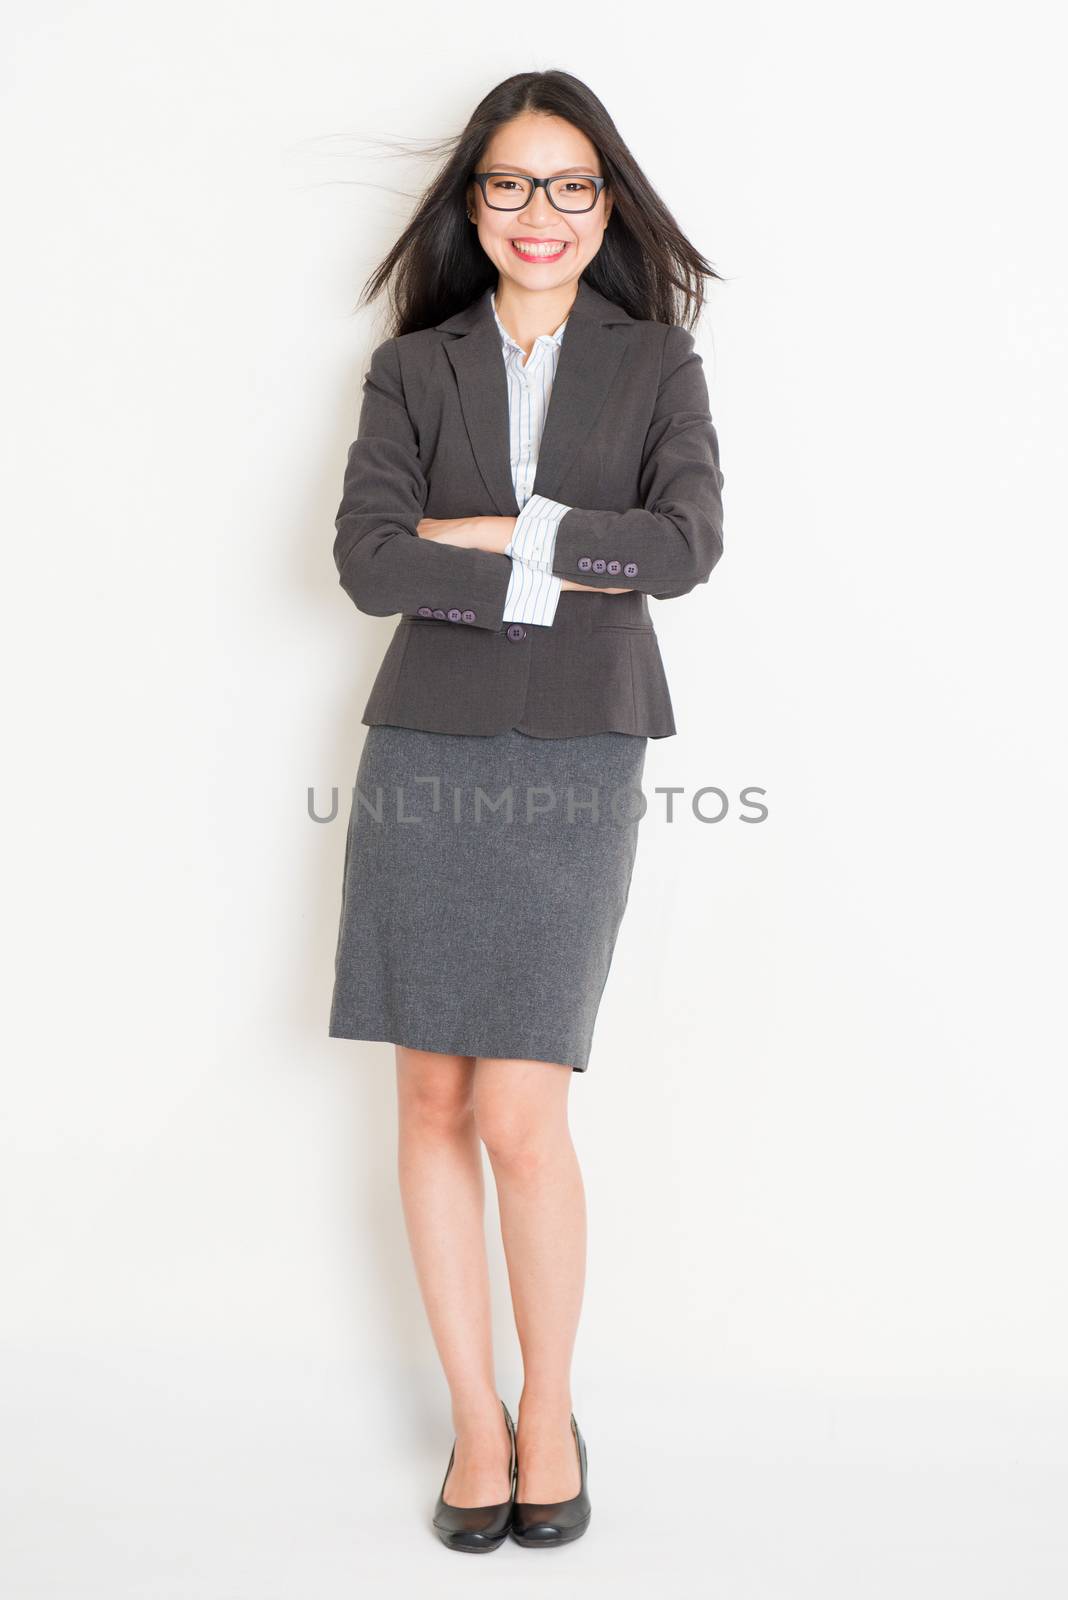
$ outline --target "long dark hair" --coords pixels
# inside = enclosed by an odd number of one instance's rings
[[[419,198],[414,215],[391,250],[367,280],[356,309],[370,302],[388,285],[391,320],[388,337],[431,327],[468,305],[496,281],[498,272],[483,250],[466,214],[467,190],[482,154],[497,128],[527,111],[559,116],[586,134],[597,150],[614,203],[601,246],[583,273],[584,281],[635,318],[694,327],[704,302],[703,279],[721,276],[686,237],[632,155],[603,104],[588,86],[567,72],[552,70],[514,74],[493,88],[476,107],[462,133],[431,148],[448,152],[440,170]]]

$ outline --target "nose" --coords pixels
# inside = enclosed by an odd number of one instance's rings
[[[520,213],[524,218],[534,223],[544,223],[552,221],[559,214],[551,204],[543,187],[538,186],[530,200]]]

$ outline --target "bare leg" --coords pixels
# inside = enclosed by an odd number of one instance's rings
[[[489,1154],[496,1183],[512,1300],[524,1365],[524,1384],[517,1417],[519,1464],[518,1500],[551,1502],[571,1498],[580,1491],[580,1471],[571,1427],[570,1365],[584,1290],[586,1243],[585,1193],[567,1118],[568,1093],[572,1079],[572,1067],[539,1062],[478,1058],[475,1063],[474,1100],[476,1126]]]
[[[497,1390],[492,1349],[489,1279],[484,1226],[484,1186],[481,1150],[473,1113],[473,1059],[397,1047],[398,1127],[398,1168],[403,1211],[417,1279],[450,1393],[457,1450],[445,1489],[446,1502],[460,1507],[499,1504],[509,1498],[510,1441]]]

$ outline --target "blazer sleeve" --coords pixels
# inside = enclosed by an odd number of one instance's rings
[[[416,530],[427,500],[428,487],[419,461],[416,432],[405,401],[396,338],[387,340],[373,352],[364,384],[357,436],[349,448],[333,551],[341,585],[360,610],[372,615],[441,612],[443,627],[450,622],[491,630],[499,629],[513,565],[505,554],[453,547],[420,537]]]
[[[629,587],[659,598],[679,597],[708,579],[723,551],[721,490],[724,480],[719,464],[718,439],[711,419],[702,359],[688,330],[671,324],[666,335],[658,394],[646,441],[640,483],[643,507],[623,511],[571,508],[557,527],[552,572],[593,587]]]

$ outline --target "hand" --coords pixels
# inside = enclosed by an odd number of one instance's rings
[[[566,578],[561,580],[563,590],[579,590],[587,592],[613,595],[625,593],[635,592],[630,588],[601,587],[584,584]]]
[[[516,518],[501,516],[473,516],[448,519],[422,518],[417,525],[417,536],[445,545],[502,554],[512,538]]]

